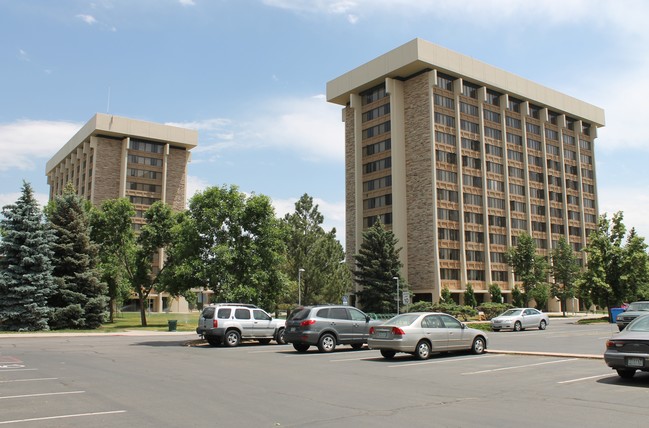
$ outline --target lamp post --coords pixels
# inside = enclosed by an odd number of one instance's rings
[[[299,268],[298,271],[298,306],[301,306],[301,273],[305,271],[303,268]]]
[[[399,277],[396,276],[392,278],[395,280],[396,280],[396,301],[397,315],[399,315]]]

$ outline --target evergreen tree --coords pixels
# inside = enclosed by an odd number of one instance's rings
[[[495,303],[501,303],[503,302],[502,291],[499,285],[494,283],[493,283],[489,285],[488,289],[491,297],[491,301]]]
[[[0,243],[0,330],[18,331],[47,330],[50,313],[47,300],[55,292],[55,285],[52,276],[52,245],[55,238],[51,231],[43,221],[43,217],[30,185],[24,181],[21,195],[15,204],[3,207],[3,217],[0,221],[0,226],[5,233]]]
[[[449,286],[445,286],[442,288],[441,295],[442,301],[443,303],[447,303],[449,304],[454,303],[452,295],[452,293],[448,287]]]
[[[318,211],[318,205],[314,205],[312,197],[305,193],[295,204],[295,212],[285,216],[282,223],[286,245],[286,267],[284,274],[295,281],[296,287],[286,298],[288,303],[295,303],[299,293],[301,297],[301,303],[305,305],[320,303],[341,303],[342,296],[351,288],[351,276],[347,265],[342,263],[345,255],[342,246],[336,238],[336,229],[327,232],[321,227],[325,217]],[[304,269],[301,275],[301,291],[297,292],[298,269]]]
[[[357,293],[362,307],[366,312],[385,313],[396,313],[396,282],[395,277],[400,277],[399,273],[402,265],[398,257],[400,249],[396,248],[397,240],[393,233],[384,229],[382,223],[378,222],[363,233],[363,240],[359,253],[355,255],[356,270],[355,275],[357,283],[363,288]],[[401,291],[407,285],[400,281]]]
[[[551,270],[553,281],[551,285],[551,293],[561,301],[561,309],[565,318],[566,312],[566,304],[568,299],[575,297],[576,291],[575,283],[578,278],[580,268],[576,257],[573,250],[565,238],[561,237],[556,248],[552,252],[552,263]]]
[[[474,291],[472,285],[468,283],[465,290],[464,295],[464,305],[474,308],[477,306],[477,302]]]
[[[75,194],[74,189],[70,186],[64,190],[64,195],[55,198],[47,210],[47,216],[56,239],[53,249],[53,275],[57,284],[57,290],[49,299],[49,305],[53,312],[49,324],[51,329],[92,329],[100,327],[104,321],[107,307],[106,284],[101,282],[97,268],[97,245],[90,240],[89,218],[88,213],[90,208],[81,197]]]

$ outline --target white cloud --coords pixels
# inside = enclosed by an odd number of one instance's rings
[[[20,197],[22,192],[13,192],[11,193],[0,194],[0,209],[7,205],[11,205],[15,204]],[[41,208],[47,204],[49,199],[49,195],[43,193],[39,193],[35,192],[34,197],[38,203]]]
[[[196,3],[192,0],[179,0],[179,3],[183,6],[195,6]]]
[[[260,110],[253,119],[237,121],[224,118],[216,118],[184,123],[169,123],[173,125],[198,130],[200,143],[194,151],[204,159],[210,156],[218,158],[225,150],[248,150],[266,148],[297,151],[304,159],[316,162],[321,160],[332,161],[344,161],[344,131],[341,119],[340,107],[326,102],[324,95],[305,98],[290,98],[265,102],[265,110]]]
[[[19,49],[19,53],[18,56],[20,60],[25,61],[30,61],[30,58],[28,54],[25,50],[21,49]]]
[[[331,202],[318,198],[314,198],[314,205],[318,205],[318,210],[324,217],[323,229],[328,232],[334,227],[336,230],[336,236],[344,247],[345,238],[345,201]],[[285,199],[272,199],[272,203],[278,218],[282,218],[287,214],[295,212],[295,204],[299,199],[298,197]]]
[[[5,171],[10,169],[27,170],[33,170],[37,164],[42,167],[41,159],[48,159],[70,139],[80,128],[81,124],[68,122],[28,120],[20,120],[9,124],[0,124],[0,163],[0,171]]]
[[[97,21],[92,15],[83,14],[79,14],[75,16],[84,22],[89,25],[92,25],[98,22]]]
[[[614,186],[602,187],[598,190],[600,206],[599,208],[600,214],[606,213],[609,220],[615,212],[621,211],[625,214],[623,222],[629,231],[633,226],[641,237],[649,238],[649,218],[646,214],[649,210],[649,195],[643,189],[626,186]]]
[[[187,198],[186,200],[188,204],[189,201],[196,193],[204,191],[210,184],[205,180],[199,177],[195,176],[187,175],[187,193],[186,191]]]

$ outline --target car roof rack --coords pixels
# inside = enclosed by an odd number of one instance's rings
[[[253,304],[237,303],[214,303],[209,306],[237,306],[251,308],[257,308],[257,306]]]

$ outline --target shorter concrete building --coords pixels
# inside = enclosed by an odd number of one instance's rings
[[[190,160],[190,151],[198,144],[198,133],[194,130],[98,113],[89,120],[46,164],[46,173],[50,190],[50,198],[61,195],[68,183],[72,183],[78,194],[86,198],[96,206],[109,199],[128,198],[134,205],[136,212],[133,223],[136,232],[145,222],[142,215],[154,202],[163,201],[177,211],[184,210],[186,205],[187,179],[187,165]],[[187,301],[170,299],[165,293],[153,292],[149,299],[149,309],[155,311],[187,311]],[[154,269],[163,264],[163,254],[154,263]]]

